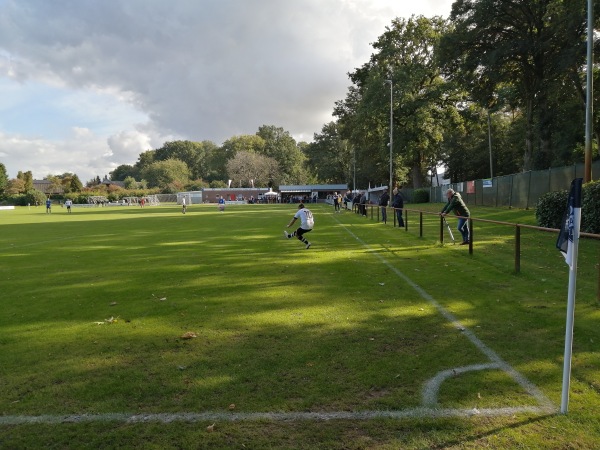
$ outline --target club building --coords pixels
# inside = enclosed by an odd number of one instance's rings
[[[278,190],[273,190],[269,188],[207,188],[197,191],[179,192],[177,195],[177,203],[181,204],[184,197],[187,204],[216,203],[220,197],[223,197],[227,203],[245,203],[253,201],[264,203],[322,202],[326,202],[327,198],[336,193],[345,193],[348,189],[348,184],[328,184],[324,185],[281,185]]]

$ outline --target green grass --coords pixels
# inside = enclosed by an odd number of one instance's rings
[[[306,237],[314,244],[309,251],[296,239],[286,240],[281,232],[295,211],[295,205],[229,206],[224,214],[213,206],[193,206],[183,216],[176,206],[77,209],[70,215],[58,208],[50,215],[41,208],[0,211],[0,277],[3,291],[0,318],[0,416],[67,416],[113,414],[209,413],[238,415],[238,420],[156,423],[95,422],[0,425],[0,448],[437,448],[594,448],[600,438],[598,324],[598,241],[582,240],[580,250],[570,410],[568,415],[526,414],[440,418],[301,420],[244,419],[246,413],[321,413],[413,410],[422,407],[422,387],[441,371],[490,362],[471,340],[399,276],[397,270],[423,289],[505,361],[538,387],[556,406],[560,405],[568,277],[567,266],[554,245],[557,235],[523,229],[521,273],[514,273],[514,227],[476,222],[474,254],[469,256],[467,247],[439,243],[439,218],[424,215],[424,236],[419,238],[418,215],[410,212],[408,232],[348,212],[333,215],[332,207],[315,206],[316,229]],[[438,395],[438,408],[467,410],[538,405],[536,400],[501,369],[466,372],[443,382]],[[534,225],[533,211],[474,208],[473,217]],[[409,207],[439,211],[438,205],[413,205]],[[185,332],[193,332],[198,337],[183,340]],[[215,421],[214,433],[205,429]]]

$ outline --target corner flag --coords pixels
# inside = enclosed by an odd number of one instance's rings
[[[567,310],[564,359],[563,362],[563,375],[561,405],[561,413],[566,414],[568,410],[571,368],[573,334],[577,269],[578,251],[581,217],[581,202],[582,178],[577,178],[572,181],[567,208],[563,216],[563,220],[556,246],[565,256],[565,260],[569,266],[569,280]]]
[[[573,266],[573,249],[575,229],[575,219],[576,209],[580,214],[581,204],[582,178],[572,180],[570,193],[568,199],[568,203],[567,208],[564,213],[561,227],[556,244],[556,247],[562,252],[566,262],[572,270]],[[577,231],[577,236],[579,233],[579,228]]]

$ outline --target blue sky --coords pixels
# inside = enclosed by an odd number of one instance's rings
[[[261,125],[281,126],[297,140],[310,141],[330,119],[335,102],[344,98],[350,83],[346,75],[369,60],[372,44],[394,17],[449,15],[453,0],[297,0],[292,2],[277,0],[0,0],[0,159],[12,178],[19,171],[31,170],[35,178],[74,171],[84,183],[97,175],[102,177],[121,164],[134,164],[139,154],[174,139],[209,140],[219,145],[232,136],[255,133]]]

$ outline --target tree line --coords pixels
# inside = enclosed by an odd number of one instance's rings
[[[255,134],[232,137],[219,146],[210,141],[168,141],[160,148],[142,152],[134,164],[120,166],[110,173],[111,180],[123,181],[128,189],[158,189],[164,192],[228,186],[241,187],[315,183],[344,183],[363,188],[370,184],[388,184],[391,158],[393,183],[417,188],[427,185],[440,166],[453,181],[479,179],[582,162],[584,149],[586,40],[586,0],[456,0],[448,18],[416,16],[394,19],[373,44],[373,53],[367,62],[347,75],[351,83],[345,97],[333,105],[334,121],[324,124],[311,143],[296,142],[287,130],[273,125],[263,125]],[[593,129],[597,141],[600,134],[599,116],[594,112]],[[98,178],[87,183],[88,187],[101,183]],[[594,80],[598,82],[598,71],[594,68]],[[597,12],[600,8],[600,0],[595,0]]]

